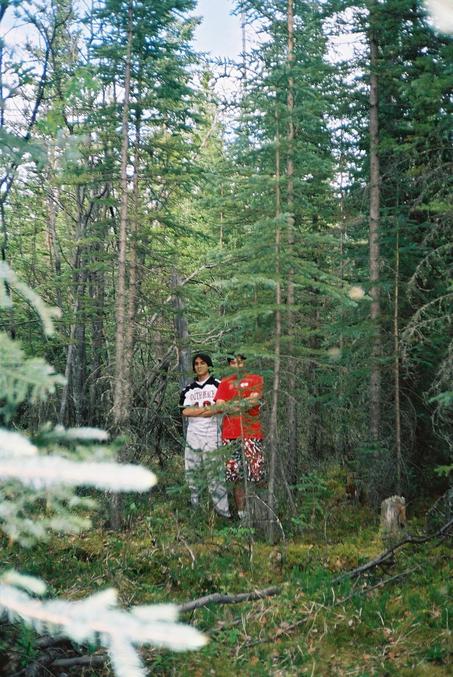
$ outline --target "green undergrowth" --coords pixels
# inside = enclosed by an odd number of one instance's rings
[[[203,629],[211,640],[200,652],[178,654],[146,648],[143,655],[152,675],[204,676],[249,675],[253,676],[330,675],[367,677],[373,675],[451,675],[451,610],[448,606],[451,551],[446,543],[429,542],[420,546],[406,546],[398,551],[395,563],[384,570],[376,569],[358,579],[333,579],[375,557],[382,549],[376,520],[369,509],[346,501],[345,496],[325,497],[324,510],[330,513],[326,518],[317,508],[316,519],[301,528],[288,517],[286,540],[274,546],[253,538],[249,530],[217,518],[207,506],[194,513],[188,508],[185,492],[167,491],[164,484],[152,499],[128,504],[129,529],[117,534],[99,526],[79,537],[59,537],[25,552],[14,545],[3,544],[2,567],[13,566],[26,573],[38,575],[49,582],[51,595],[64,594],[73,600],[110,586],[118,588],[124,606],[165,601],[183,602],[215,592],[233,594],[279,585],[280,594],[256,601],[232,605],[213,605],[183,615],[183,620]],[[33,632],[16,630],[14,650],[24,664],[35,655]],[[104,677],[109,669],[78,670],[72,674]],[[417,516],[411,514],[409,524],[416,530]]]

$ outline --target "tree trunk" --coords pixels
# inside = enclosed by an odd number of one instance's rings
[[[287,400],[288,464],[289,469],[297,469],[297,459],[298,441],[297,430],[296,401],[294,395],[296,391],[297,367],[296,362],[292,356],[294,348],[294,309],[295,301],[294,270],[291,263],[295,241],[294,226],[295,222],[294,213],[294,117],[294,79],[292,73],[294,62],[294,0],[288,0],[287,7],[287,29],[288,33],[287,52],[287,65],[289,73],[288,80],[287,103],[287,161],[286,165],[287,183],[287,205],[288,219],[287,228],[288,258],[290,262],[287,285],[287,320],[288,342],[288,379],[287,392],[289,396]]]
[[[242,52],[241,56],[242,58],[241,71],[242,69],[241,78],[241,88],[243,93],[245,92],[247,80],[247,69],[246,48],[247,44],[246,37],[246,16],[244,11],[242,11],[240,17],[241,28],[242,48]]]
[[[92,339],[91,362],[89,389],[89,416],[88,423],[95,426],[104,426],[103,395],[101,386],[105,361],[105,336],[104,332],[105,278],[103,270],[95,267],[89,275],[89,287],[90,303],[93,309],[91,325]],[[103,242],[99,234],[91,250],[91,259],[93,263],[101,261],[103,257]]]
[[[132,359],[134,352],[136,317],[136,304],[138,284],[137,247],[137,242],[139,199],[139,182],[138,182],[140,163],[141,124],[140,113],[138,111],[135,128],[136,134],[134,156],[134,172],[132,194],[133,203],[131,213],[131,220],[129,250],[129,281],[127,305],[127,317],[125,341],[124,379],[127,385],[125,408],[130,413],[132,394],[132,382],[131,375]]]
[[[69,339],[66,358],[65,377],[66,381],[61,397],[59,417],[59,422],[63,425],[74,422],[77,426],[82,424],[83,392],[85,387],[84,348],[85,329],[82,315],[86,282],[85,255],[84,247],[81,243],[86,235],[86,226],[89,216],[83,213],[82,197],[78,193],[78,217],[75,238],[77,245],[72,263],[73,275],[73,316],[69,334]]]
[[[370,4],[370,28],[369,32],[370,50],[370,94],[369,98],[370,108],[369,126],[370,142],[370,177],[369,250],[370,294],[372,300],[371,305],[371,317],[374,334],[372,340],[370,388],[370,431],[373,442],[379,443],[381,428],[381,371],[380,360],[382,352],[380,329],[381,314],[379,285],[380,279],[380,250],[379,243],[380,221],[380,180],[379,147],[378,98],[378,46],[375,25],[376,21],[375,10],[375,2]]]
[[[120,171],[121,191],[119,237],[118,268],[116,291],[116,318],[114,392],[112,413],[115,433],[122,431],[127,421],[129,413],[127,407],[130,384],[127,381],[127,370],[126,363],[129,358],[126,353],[127,296],[127,256],[128,212],[129,202],[127,169],[129,145],[128,123],[129,115],[131,76],[132,22],[132,7],[129,2],[128,39],[125,66],[124,91],[122,126],[121,159]]]
[[[63,425],[73,422],[77,425],[83,424],[83,408],[85,377],[85,365],[84,353],[85,329],[81,313],[85,288],[85,275],[83,271],[78,274],[74,288],[75,297],[73,310],[74,316],[70,329],[66,360],[65,375],[66,382],[61,397],[59,416],[59,423]],[[71,400],[73,407],[69,406]]]
[[[57,215],[57,205],[59,197],[59,193],[58,189],[55,185],[55,172],[56,168],[55,151],[55,144],[53,143],[50,150],[49,157],[49,164],[48,179],[49,185],[47,203],[47,212],[48,216],[47,231],[47,240],[49,253],[50,265],[54,272],[56,281],[56,305],[62,309],[61,283],[60,283],[61,269],[61,258],[57,243],[56,223]]]
[[[191,360],[190,339],[188,325],[184,310],[184,303],[180,295],[180,291],[182,280],[178,272],[175,270],[172,275],[173,303],[175,311],[175,334],[177,351],[178,369],[180,377],[180,389],[184,388],[192,379],[192,367]]]
[[[119,237],[118,268],[116,291],[116,306],[115,363],[112,416],[113,420],[113,429],[115,434],[123,432],[129,418],[130,386],[127,362],[130,358],[127,354],[127,306],[128,302],[127,281],[127,244],[129,209],[128,180],[127,172],[129,145],[129,133],[128,129],[131,81],[132,23],[132,4],[129,2],[128,15],[128,30],[125,66],[121,152],[120,171],[121,191]],[[120,528],[123,521],[122,502],[118,494],[113,494],[111,502],[110,521],[112,528],[116,530]]]
[[[274,543],[276,536],[276,518],[275,514],[276,502],[275,498],[276,478],[276,466],[278,450],[278,416],[280,381],[281,357],[281,334],[282,330],[281,313],[281,267],[280,263],[281,231],[279,220],[281,213],[280,180],[280,146],[278,113],[276,111],[275,159],[275,212],[276,220],[275,243],[275,274],[276,280],[275,303],[276,301],[274,352],[274,366],[271,409],[269,431],[269,467],[268,490],[268,541]]]
[[[402,458],[401,435],[401,418],[400,395],[400,353],[399,330],[399,273],[400,263],[399,240],[399,231],[397,231],[396,242],[395,282],[394,291],[394,325],[393,329],[394,337],[394,379],[395,401],[395,437],[396,459],[396,490],[399,495],[401,493],[402,475]]]

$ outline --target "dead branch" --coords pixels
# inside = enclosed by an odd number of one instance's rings
[[[453,519],[450,519],[447,523],[440,528],[437,532],[420,537],[409,535],[396,544],[379,555],[374,559],[358,567],[335,578],[332,582],[334,584],[346,578],[352,578],[358,576],[367,571],[383,564],[388,564],[393,562],[393,555],[396,550],[409,543],[412,544],[422,544],[431,540],[437,539],[443,539],[447,537],[453,524]]]
[[[70,641],[66,637],[56,636],[43,636],[36,639],[34,645],[37,649],[42,650],[47,650],[47,649],[62,645],[71,645]]]
[[[367,594],[377,589],[379,589],[390,583],[402,578],[416,571],[420,567],[413,567],[393,576],[381,581],[374,585],[369,587],[362,587],[361,589],[353,591],[350,595],[340,599],[335,602],[335,606],[340,605],[345,603],[351,599],[356,595],[363,594]]]
[[[78,656],[67,658],[57,658],[51,655],[43,655],[25,668],[19,672],[15,673],[12,677],[38,677],[46,672],[50,674],[50,669],[57,668],[71,668],[76,666],[92,668],[103,665],[109,660],[107,655],[98,654],[93,656],[88,655]]]
[[[215,593],[201,597],[191,601],[178,605],[178,611],[181,612],[191,611],[200,608],[209,604],[233,604],[261,599],[265,597],[272,596],[280,594],[280,589],[277,587],[271,587],[265,589],[231,595],[220,593]]]
[[[103,665],[108,659],[108,655],[95,655],[91,656],[79,656],[72,658],[63,658],[54,660],[50,667],[67,668],[77,666],[93,667],[99,665]]]

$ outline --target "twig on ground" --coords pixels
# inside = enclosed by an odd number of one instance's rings
[[[450,519],[447,523],[440,528],[437,532],[421,537],[417,537],[409,535],[398,543],[382,553],[372,560],[358,567],[335,578],[331,583],[336,583],[347,578],[355,577],[377,566],[391,562],[395,551],[401,547],[409,543],[414,544],[421,544],[437,538],[442,539],[447,537],[453,524],[453,519]]]
[[[280,589],[277,587],[271,587],[265,589],[231,595],[220,593],[215,593],[198,598],[178,605],[178,611],[181,612],[191,611],[200,608],[209,604],[233,604],[261,599],[265,597],[276,595],[280,593]]]
[[[51,667],[58,667],[58,668],[79,666],[92,667],[102,665],[108,660],[108,655],[97,655],[89,656],[80,656],[72,658],[67,658],[57,659],[52,662]]]
[[[336,601],[335,600],[335,605],[343,604],[351,599],[358,594],[367,594],[372,591],[382,587],[387,584],[393,582],[398,579],[410,574],[421,567],[417,566],[390,577],[382,580],[378,583],[372,586],[368,587],[363,587],[359,590],[355,590],[349,595]]]
[[[196,558],[192,550],[189,546],[186,540],[180,535],[179,538],[182,543],[189,553],[190,556],[192,561],[191,567],[193,570],[196,562]]]

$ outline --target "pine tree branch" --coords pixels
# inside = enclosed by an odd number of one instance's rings
[[[117,591],[109,589],[78,601],[52,599],[40,600],[13,586],[0,584],[0,614],[6,616],[10,622],[22,622],[42,634],[52,634],[58,637],[65,636],[81,645],[90,643],[104,646],[108,652],[114,672],[120,677],[145,677],[140,658],[136,646],[151,645],[178,651],[198,648],[204,645],[207,640],[197,629],[177,622],[177,605],[159,605],[137,606],[125,611],[117,607]],[[44,657],[40,662],[49,660]]]

